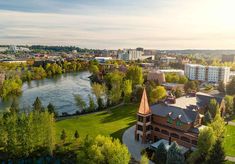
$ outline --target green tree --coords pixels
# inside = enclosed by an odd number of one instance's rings
[[[211,123],[213,119],[209,111],[207,111],[204,116],[205,124],[210,124]]]
[[[232,114],[234,109],[233,110],[234,105],[233,98],[232,96],[226,95],[224,99],[225,101],[226,113],[230,114],[231,115]]]
[[[219,112],[217,113],[216,114],[216,115],[212,123],[210,125],[209,123],[209,128],[210,126],[213,130],[214,134],[216,138],[220,139],[224,137],[225,127],[225,123],[222,117],[221,117]]]
[[[107,89],[105,85],[103,83],[102,85],[97,83],[93,83],[92,86],[92,91],[96,97],[98,106],[99,109],[103,109],[104,108],[103,97],[107,96],[106,95],[106,91]]]
[[[105,85],[103,83],[102,85],[98,83],[93,83],[92,86],[92,91],[95,95],[97,99],[97,100],[103,96],[105,96],[106,90],[107,89]]]
[[[88,95],[89,101],[89,111],[94,111],[96,107],[94,101],[94,100],[91,95]]]
[[[166,164],[181,164],[185,163],[185,161],[184,157],[179,148],[176,142],[174,142],[169,149],[167,153],[167,159]]]
[[[132,92],[132,81],[130,80],[126,80],[123,82],[123,86],[124,98],[125,102],[130,102],[130,100]]]
[[[193,91],[197,91],[198,89],[198,83],[195,81],[187,81],[189,82],[185,83],[184,88],[186,93],[187,91],[187,93]]]
[[[149,164],[149,160],[146,154],[145,154],[141,156],[140,164]]]
[[[154,103],[161,100],[166,97],[167,93],[164,87],[160,86],[158,86],[150,92],[150,103]]]
[[[77,130],[76,130],[74,134],[74,138],[77,139],[79,138],[79,134]]]
[[[225,159],[225,153],[224,148],[223,148],[221,139],[217,139],[211,150],[209,154],[208,161],[207,159],[206,163],[211,164],[224,164],[226,160]]]
[[[119,164],[128,164],[130,160],[130,155],[126,146],[121,144],[119,140],[117,139],[112,139],[111,137],[107,137],[98,135],[95,139],[90,139],[92,138],[86,137],[81,143],[81,148],[77,155],[77,163],[91,164],[100,163]]]
[[[179,83],[182,84],[186,84],[188,81],[187,77],[185,76],[179,76]]]
[[[144,81],[143,76],[142,68],[138,66],[130,66],[127,71],[126,76],[127,79],[132,81],[132,84],[133,86],[138,85],[142,85]]]
[[[109,73],[105,76],[106,82],[106,83],[111,85],[111,89],[109,91],[109,98],[113,104],[115,104],[119,102],[121,98],[122,92],[122,83],[124,75],[124,74],[118,71],[114,71],[116,72]]]
[[[159,145],[155,153],[154,161],[157,163],[161,164],[165,164],[167,159],[167,151],[164,144],[163,143],[159,144]]]
[[[182,93],[181,89],[177,87],[175,91],[173,91],[173,95],[177,98],[181,97],[182,95]]]
[[[56,118],[58,116],[58,112],[57,114],[55,107],[52,103],[49,103],[47,107],[49,113],[52,114],[53,113]]]
[[[82,99],[81,95],[77,94],[73,96],[75,97],[74,98],[76,102],[76,104],[80,109],[80,110],[84,111],[86,107],[86,102]]]
[[[12,104],[9,110],[10,110],[11,113],[18,113],[19,111],[19,105],[16,99],[14,97],[12,103]]]
[[[38,98],[40,97],[37,97],[33,104],[33,110],[36,111],[41,112],[43,109],[42,103],[40,99]]]
[[[94,74],[98,74],[99,73],[99,69],[97,65],[92,64],[91,66],[90,64],[89,71]]]
[[[205,161],[208,156],[209,153],[212,148],[213,144],[214,145],[216,138],[212,128],[210,127],[206,127],[201,130],[200,129],[198,140],[197,146],[197,150],[192,153],[188,159],[189,162],[192,163],[201,163]]]
[[[219,85],[217,89],[221,92],[224,93],[226,88],[226,87],[223,81],[221,81],[220,83],[219,81]]]
[[[227,84],[226,88],[227,94],[232,95],[234,95],[235,93],[235,77]]]
[[[64,129],[63,129],[61,133],[60,139],[64,142],[62,143],[64,143],[67,137],[67,135]]]
[[[211,99],[209,105],[208,104],[209,111],[213,119],[215,116],[217,111],[219,110],[219,106],[216,100],[215,99]]]
[[[33,105],[33,110],[36,111],[41,112],[43,109],[41,99],[40,101],[39,97],[37,97],[34,102]]]

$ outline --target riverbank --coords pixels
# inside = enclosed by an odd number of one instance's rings
[[[80,94],[85,101],[88,102],[88,94],[92,94],[89,76],[91,75],[87,70],[82,72],[70,73],[59,75],[53,78],[46,78],[42,80],[34,80],[29,83],[25,82],[22,87],[22,93],[20,96],[16,97],[18,102],[19,102],[20,108],[27,108],[31,107],[36,97],[39,97],[42,102],[43,106],[45,107],[51,102],[55,107],[59,113],[65,112],[69,114],[72,114],[79,110],[74,99],[74,95]],[[12,102],[12,97],[8,98],[10,99],[4,101],[0,101],[0,109],[5,109],[9,108]]]

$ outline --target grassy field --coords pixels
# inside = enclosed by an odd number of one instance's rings
[[[224,144],[226,155],[230,156],[234,156],[235,158],[235,126],[233,126],[227,125],[226,128],[226,132],[224,140]]]
[[[94,137],[98,135],[99,134],[121,139],[123,132],[129,127],[135,123],[136,119],[136,114],[138,107],[138,105],[123,105],[112,110],[109,113],[105,111],[92,114],[85,115],[83,116],[79,116],[72,118],[56,122],[56,128],[57,138],[59,141],[60,135],[62,130],[65,129],[67,136],[67,140],[69,140],[73,139],[74,134],[77,129],[80,136],[80,137],[84,137],[87,135]]]

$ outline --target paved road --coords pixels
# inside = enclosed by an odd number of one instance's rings
[[[141,144],[141,142],[136,141],[134,137],[135,126],[131,126],[133,127],[128,128],[124,133],[122,137],[122,139],[123,143],[127,146],[129,151],[134,159],[138,161],[140,161],[141,157],[141,150],[145,149],[145,148],[149,147],[149,144]]]

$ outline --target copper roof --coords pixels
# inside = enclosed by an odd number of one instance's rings
[[[148,101],[146,93],[146,90],[144,89],[141,101],[138,112],[140,114],[146,115],[151,113],[151,111],[149,107]]]

